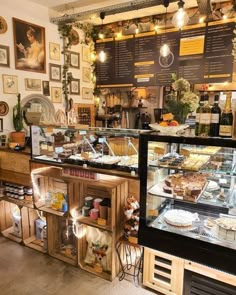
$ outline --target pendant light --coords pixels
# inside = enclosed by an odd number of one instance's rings
[[[100,14],[100,18],[102,21],[102,26],[100,34],[99,32],[99,37],[100,39],[104,39],[103,25],[103,21],[105,17],[105,12],[101,12]],[[102,63],[104,63],[106,59],[106,54],[104,50],[103,49],[99,52],[98,57],[99,61]]]
[[[185,10],[184,11],[184,6],[185,2],[182,0],[181,0],[177,3],[178,5],[178,10],[174,15],[172,19],[172,22],[175,27],[181,30],[188,22],[189,21],[189,17]]]
[[[163,57],[167,57],[170,53],[170,49],[168,44],[166,43],[165,43],[161,45],[160,50],[160,55]],[[166,9],[165,18],[165,25],[164,30],[165,28],[165,32],[166,34],[166,29],[167,13],[167,9],[169,5],[169,0],[163,0],[163,4]]]

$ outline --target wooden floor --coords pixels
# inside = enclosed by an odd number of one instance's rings
[[[110,295],[152,295],[157,294],[140,286],[136,287],[129,277],[121,281],[117,277],[112,283],[87,272],[62,262],[45,254],[39,252],[0,236],[0,294],[3,295]]]

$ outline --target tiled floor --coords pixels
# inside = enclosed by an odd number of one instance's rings
[[[72,266],[66,264],[58,260],[24,246],[18,244],[2,237],[0,237],[0,294],[3,295],[84,295],[106,295],[110,294],[115,295],[150,295],[157,294],[150,290],[144,289],[142,286],[136,287],[133,282],[127,279],[121,281],[117,278],[112,282],[107,281],[87,272]]]

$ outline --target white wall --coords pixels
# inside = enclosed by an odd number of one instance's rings
[[[8,29],[5,34],[0,34],[0,45],[10,46],[10,67],[0,67],[0,101],[5,101],[9,106],[9,113],[5,116],[0,118],[3,118],[3,125],[5,130],[13,131],[12,116],[12,108],[16,103],[18,97],[14,94],[3,94],[2,74],[15,75],[18,77],[18,92],[21,93],[21,98],[23,98],[34,93],[30,91],[25,91],[25,78],[34,78],[49,81],[49,63],[59,64],[63,64],[63,55],[60,61],[50,60],[49,57],[49,42],[60,44],[60,48],[62,49],[62,41],[58,33],[57,26],[49,22],[48,9],[44,7],[25,0],[1,0],[1,15],[7,21]],[[17,70],[15,68],[14,48],[13,27],[13,17],[14,17],[33,24],[45,27],[46,64],[46,73],[37,73],[29,71]],[[74,79],[75,78],[80,79],[80,95],[71,95],[75,103],[81,102],[84,103],[93,103],[93,101],[83,101],[81,97],[82,87],[92,88],[94,84],[82,82],[82,78],[81,75],[83,66],[90,67],[90,64],[82,61],[82,44],[71,47],[72,51],[80,52],[80,69],[72,69]],[[61,83],[50,81],[50,86],[61,87]],[[64,104],[54,104],[55,109],[64,109]],[[83,33],[79,31],[81,38],[83,38]],[[42,92],[37,91],[37,94],[42,94]]]

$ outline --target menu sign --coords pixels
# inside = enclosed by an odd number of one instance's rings
[[[102,42],[98,41],[96,45],[97,54],[102,49],[108,54],[105,63],[97,62],[97,87],[114,86],[142,86],[167,85],[171,83],[171,73],[176,73],[178,77],[182,77],[193,83],[209,83],[232,82],[233,58],[232,54],[235,23],[234,19],[228,20],[218,21],[205,24],[198,24],[184,27],[182,31],[175,29],[167,29],[166,31],[154,32],[150,32],[134,35],[125,36],[120,39],[107,39]],[[169,44],[170,52],[166,57],[160,56],[160,48],[165,43]]]

